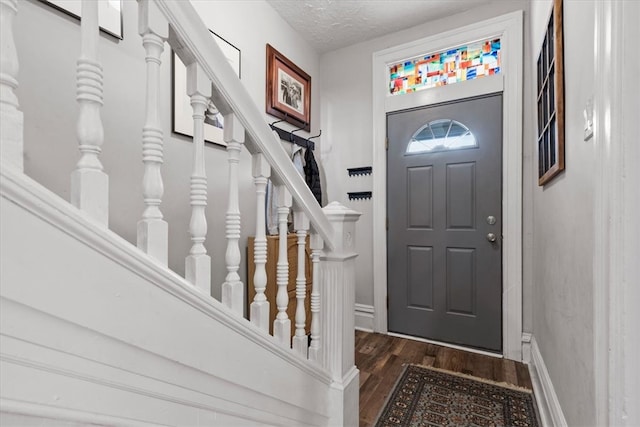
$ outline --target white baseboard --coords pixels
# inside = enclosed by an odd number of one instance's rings
[[[374,307],[370,305],[361,304],[355,303],[355,329],[367,332],[373,332],[374,330],[373,326],[374,320]]]
[[[531,346],[532,334],[527,332],[523,332],[522,337],[522,362],[526,364],[530,364],[531,362]]]
[[[534,336],[531,335],[530,345],[531,357],[531,361],[529,368],[535,396],[541,421],[543,427],[566,427],[567,423],[545,364]]]

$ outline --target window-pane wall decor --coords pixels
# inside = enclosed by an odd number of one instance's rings
[[[553,9],[537,62],[537,118],[538,136],[537,140],[538,148],[538,184],[542,186],[548,182],[565,168],[564,160],[564,104],[563,53],[562,4],[562,0],[554,0]]]
[[[499,74],[501,69],[501,42],[499,38],[471,43],[444,51],[425,55],[393,64],[389,66],[390,83],[389,88],[391,94],[402,94],[478,78],[489,75]]]

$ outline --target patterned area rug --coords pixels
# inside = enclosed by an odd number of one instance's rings
[[[467,376],[424,366],[409,365],[405,369],[377,420],[375,427],[400,426],[420,427],[425,426],[515,426],[538,427],[532,392],[526,389],[472,379]]]

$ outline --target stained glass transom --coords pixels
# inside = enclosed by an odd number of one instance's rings
[[[457,48],[432,54],[425,55],[390,65],[389,70],[390,78],[389,89],[391,94],[403,94],[478,78],[489,75],[499,74],[501,70],[501,43],[500,38],[471,43]]]
[[[410,140],[406,150],[406,154],[414,154],[419,153],[450,150],[477,147],[477,142],[474,136],[466,126],[456,121],[448,119],[439,119],[431,122],[423,126],[415,132]]]

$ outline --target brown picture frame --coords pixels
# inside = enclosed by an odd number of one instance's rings
[[[267,43],[266,48],[266,113],[306,130],[310,132],[311,108],[311,77],[273,47]]]
[[[538,185],[542,186],[548,183],[556,176],[565,169],[564,89],[563,33],[563,0],[554,0],[552,11],[537,62],[537,117],[538,175]]]

